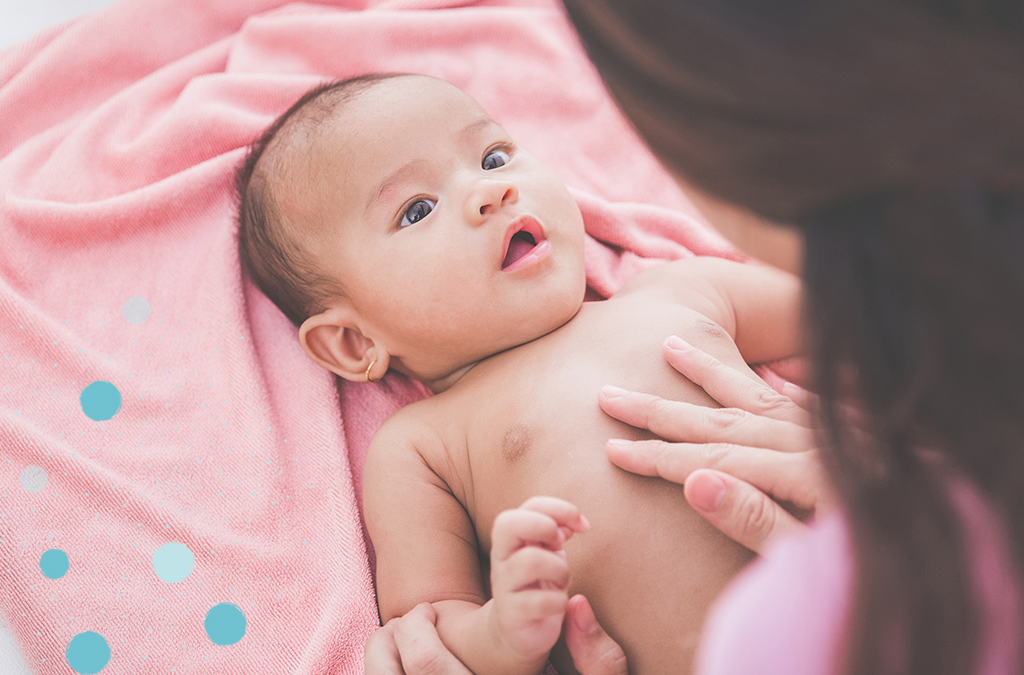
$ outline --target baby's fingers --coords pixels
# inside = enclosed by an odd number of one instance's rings
[[[551,591],[536,590],[527,592],[514,594],[505,599],[503,609],[511,619],[510,623],[517,624],[513,629],[548,619],[555,625],[555,629],[552,644],[557,638],[568,602],[568,594],[564,591],[549,590]]]
[[[561,551],[562,545],[575,532],[582,532],[589,528],[589,524],[573,505],[563,500],[550,497],[532,497],[519,508],[503,511],[496,517],[492,530],[492,561],[499,562],[506,560],[512,553],[526,546],[537,546],[553,551]]]
[[[568,528],[572,532],[581,533],[589,529],[590,524],[574,505],[562,499],[545,496],[534,496],[524,503],[518,508],[545,514],[557,522],[560,527]]]
[[[492,531],[492,548],[491,552],[492,564],[503,562],[515,552],[525,547],[539,547],[552,551],[561,550],[561,546],[566,536],[555,521],[546,515],[521,509],[513,509],[500,513],[495,520]]]
[[[496,595],[503,592],[514,593],[531,590],[558,590],[565,591],[569,585],[571,574],[563,552],[555,552],[536,547],[525,547],[515,552],[506,560],[492,568],[492,592]]]

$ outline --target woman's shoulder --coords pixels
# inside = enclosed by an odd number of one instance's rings
[[[758,672],[767,675],[822,675],[837,672],[836,666],[842,657],[842,642],[853,595],[854,562],[847,521],[838,511],[820,517],[807,531],[785,537],[773,543],[765,553],[739,576],[714,605],[706,625],[698,659],[698,673],[705,675]]]
[[[841,673],[849,618],[853,605],[856,563],[848,521],[840,510],[823,516],[805,531],[778,540],[734,581],[714,605],[707,621],[698,657],[699,675],[718,675],[755,672],[770,675],[830,675]],[[975,671],[978,675],[1017,673],[1020,661],[1021,609],[1020,590],[1005,530],[976,487],[953,472],[948,477],[951,498],[959,511],[969,552],[973,587],[982,617],[981,659]]]
[[[980,675],[1001,675],[1005,673],[1018,673],[1021,662],[1021,638],[1023,625],[1021,619],[1021,591],[1008,537],[1000,518],[987,504],[979,490],[960,473],[952,471],[947,475],[951,496],[960,514],[962,531],[966,540],[967,549],[971,554],[969,562],[974,592],[982,618],[981,659],[976,671]]]

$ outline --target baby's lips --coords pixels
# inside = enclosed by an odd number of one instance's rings
[[[501,268],[504,269],[514,263],[514,260],[506,265],[513,239],[520,232],[527,234],[532,238],[533,242],[532,247],[535,247],[546,241],[543,228],[537,220],[537,219],[530,215],[522,215],[511,222],[507,228],[504,235],[504,240],[501,252]]]

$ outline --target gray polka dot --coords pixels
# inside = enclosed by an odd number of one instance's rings
[[[149,318],[151,311],[150,305],[146,299],[141,297],[136,296],[131,298],[125,302],[122,308],[124,317],[130,324],[142,324]]]
[[[45,489],[48,483],[48,476],[46,472],[42,467],[35,465],[30,465],[24,468],[20,475],[20,481],[23,488],[26,492],[33,493],[37,493]]]

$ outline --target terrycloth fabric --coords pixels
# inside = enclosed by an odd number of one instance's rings
[[[378,624],[369,563],[358,507],[364,453],[374,431],[396,408],[423,395],[423,389],[393,375],[376,385],[341,385],[304,356],[294,327],[241,275],[236,251],[232,177],[248,143],[299,95],[320,81],[375,71],[409,71],[439,76],[466,90],[574,189],[591,235],[586,250],[591,297],[605,296],[649,262],[697,253],[738,257],[700,219],[614,108],[554,0],[365,2],[281,5],[280,0],[128,0],[45,33],[0,54],[0,612],[32,672],[175,673],[361,673],[362,643]]]

